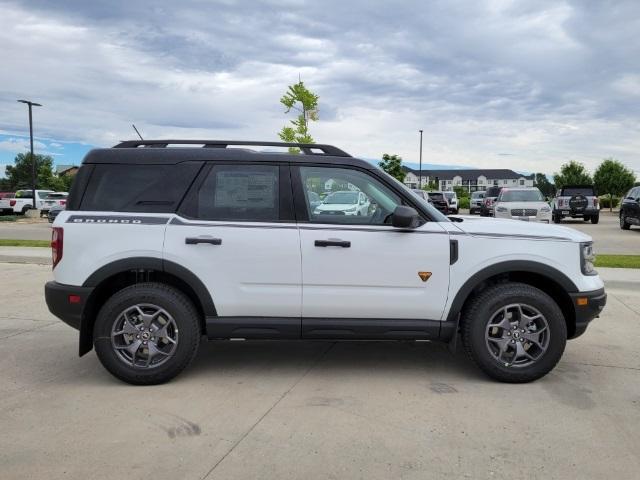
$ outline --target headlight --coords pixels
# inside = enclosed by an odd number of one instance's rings
[[[508,209],[505,207],[496,207],[496,211],[499,212],[503,213],[507,212]]]
[[[584,275],[596,275],[597,273],[595,269],[594,264],[596,257],[593,248],[593,242],[587,242],[585,243],[581,243],[580,246],[581,270]]]
[[[550,207],[544,206],[539,210],[542,212],[547,213],[551,211]]]
[[[313,213],[315,214],[313,215],[319,215],[323,212],[321,210],[316,208]]]
[[[357,210],[357,205],[355,205],[351,207],[346,209],[345,211],[349,212],[353,212]]]

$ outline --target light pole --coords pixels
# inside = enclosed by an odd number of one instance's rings
[[[30,158],[32,162],[32,192],[33,210],[37,209],[36,196],[36,160],[34,156],[33,147],[33,138],[32,115],[32,106],[42,106],[41,104],[26,100],[17,100],[18,102],[23,103],[28,105],[29,120],[30,140]]]
[[[419,189],[422,189],[422,155],[423,133],[423,129],[419,130],[420,136],[419,158]]]

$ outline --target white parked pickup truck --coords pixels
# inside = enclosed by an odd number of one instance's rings
[[[20,214],[24,214],[29,210],[33,208],[32,190],[18,190],[16,193],[14,198],[8,198],[0,199],[0,212],[5,213]],[[49,190],[36,190],[36,208],[41,210],[45,198],[53,191]]]

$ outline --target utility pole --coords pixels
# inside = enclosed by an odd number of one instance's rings
[[[419,130],[420,136],[419,158],[419,189],[422,189],[422,153],[423,147],[422,149],[423,141],[423,129]]]
[[[32,194],[33,210],[37,209],[36,196],[36,174],[37,170],[36,165],[36,160],[34,156],[33,145],[33,137],[32,114],[32,107],[37,106],[39,107],[43,105],[31,101],[25,100],[17,100],[18,102],[23,103],[28,105],[29,122],[30,140],[30,157],[32,164]]]

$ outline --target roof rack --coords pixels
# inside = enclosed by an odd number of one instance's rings
[[[351,157],[351,155],[336,147],[330,145],[322,144],[289,143],[283,142],[237,141],[209,140],[127,140],[116,145],[112,148],[136,148],[140,147],[151,148],[165,148],[171,145],[202,145],[203,148],[226,148],[231,145],[248,146],[260,146],[289,147],[298,148],[306,155],[324,155],[346,157]]]

